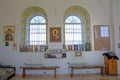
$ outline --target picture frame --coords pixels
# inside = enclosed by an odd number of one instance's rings
[[[78,50],[78,45],[72,45],[74,46],[74,50]]]
[[[9,46],[9,42],[5,42],[5,46]]]
[[[18,43],[14,42],[13,44],[12,42],[12,50],[17,51],[18,49]]]
[[[81,57],[82,56],[82,52],[80,51],[76,51],[75,53],[75,57]]]
[[[90,43],[86,43],[85,47],[86,49],[86,51],[91,51],[91,44]]]
[[[19,45],[19,52],[27,52],[27,46],[25,45]]]
[[[120,43],[118,43],[118,48],[120,48]]]
[[[120,25],[119,27],[119,42],[120,40]]]
[[[15,39],[15,26],[4,26],[4,41],[7,42],[14,41]]]
[[[59,27],[51,27],[50,30],[50,42],[61,42],[61,28]]]
[[[66,50],[71,51],[73,50],[73,45],[68,45],[68,49]]]

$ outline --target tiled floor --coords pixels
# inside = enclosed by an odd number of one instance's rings
[[[104,75],[106,76],[98,75],[86,74],[88,75],[76,75],[72,78],[68,75],[57,75],[57,76],[55,79],[53,75],[28,75],[24,78],[23,79],[21,75],[18,76],[18,75],[12,78],[11,80],[120,80],[120,76],[110,76]]]

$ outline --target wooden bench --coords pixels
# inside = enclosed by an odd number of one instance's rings
[[[72,68],[71,69],[71,77],[75,76],[74,75],[74,70],[77,69],[94,69],[99,68],[101,71],[101,75],[105,75],[105,67],[107,66],[103,65],[83,65],[85,66],[77,65],[72,65],[68,67]]]
[[[53,70],[54,72],[54,76],[56,79],[56,69],[60,67],[58,66],[36,66],[38,67],[32,66],[21,66],[23,73],[22,74],[23,78],[26,77],[26,70]]]

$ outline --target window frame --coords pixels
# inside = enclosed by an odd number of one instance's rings
[[[30,43],[29,42],[31,41],[29,40],[30,38],[29,38],[31,36],[28,34],[29,32],[27,31],[30,26],[30,25],[31,24],[30,21],[32,20],[32,18],[36,17],[36,16],[42,16],[45,19],[45,23],[32,23],[34,25],[34,24],[45,24],[46,25],[46,42],[45,42],[46,44],[45,45],[47,45],[47,20],[46,17],[43,15],[42,14],[32,14],[31,16],[28,17],[28,19],[27,19],[27,24],[26,24],[26,40],[25,40],[25,43],[26,45],[30,45]],[[29,42],[26,42],[29,41]],[[29,30],[30,31],[30,30]],[[29,38],[29,39],[28,38]]]
[[[81,28],[82,33],[81,31],[82,36],[81,34],[82,37],[82,45],[86,46],[85,45],[85,41],[86,43],[85,38],[84,25],[84,19],[82,18],[83,17],[75,13],[71,13],[73,14],[70,14],[65,17],[64,24],[64,45],[68,45],[66,43],[65,30],[65,28],[66,24],[72,24],[72,25],[76,24],[80,24],[82,29]],[[66,20],[69,16],[70,17],[71,16],[76,16],[78,18],[80,18],[78,19],[82,22],[80,23],[66,23]],[[80,45],[81,45],[81,44],[77,44]],[[74,45],[73,43],[72,45]]]

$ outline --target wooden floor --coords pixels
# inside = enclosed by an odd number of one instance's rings
[[[83,74],[85,75],[78,74],[80,75],[76,75],[72,78],[68,75],[57,75],[57,76],[55,79],[53,75],[28,75],[24,78],[23,79],[21,75],[17,75],[11,79],[9,80],[120,80],[120,76],[106,76],[108,75],[103,76],[99,74]]]

